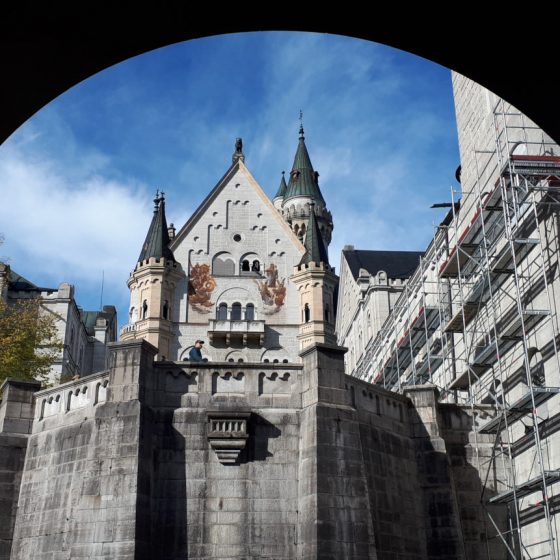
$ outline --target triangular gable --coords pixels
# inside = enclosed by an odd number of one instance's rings
[[[238,170],[242,172],[246,175],[249,183],[262,201],[270,210],[277,222],[285,231],[287,236],[290,237],[302,255],[306,251],[302,243],[282,217],[242,160],[237,160],[226,172],[216,185],[205,198],[185,224],[176,235],[170,244],[170,248],[174,250],[204,215],[206,211],[223,190],[229,183]]]

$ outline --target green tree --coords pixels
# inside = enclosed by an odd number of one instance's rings
[[[39,299],[18,300],[8,303],[0,298],[0,384],[8,377],[41,381],[45,385],[50,369],[63,348],[63,343],[59,340],[56,325],[57,316],[42,307]]]

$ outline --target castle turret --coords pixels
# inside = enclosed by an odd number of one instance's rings
[[[274,198],[273,199],[273,203],[276,209],[281,212],[285,194],[287,190],[287,186],[284,175],[286,174],[283,170],[282,176],[278,190]]]
[[[158,358],[162,360],[171,359],[173,330],[171,319],[176,306],[174,302],[174,293],[177,283],[184,276],[181,266],[177,263],[169,247],[170,237],[165,215],[165,201],[163,193],[156,193],[154,214],[136,266],[127,283],[131,293],[131,301],[129,313],[129,323],[121,331],[121,340],[144,339],[158,348]]]
[[[300,126],[299,141],[295,156],[286,191],[283,198],[282,209],[283,217],[289,224],[298,237],[303,240],[308,227],[310,211],[310,205],[314,203],[314,210],[320,232],[326,247],[330,244],[333,227],[332,216],[327,207],[319,186],[319,173],[314,170],[306,146],[303,126]]]
[[[295,268],[291,280],[298,290],[301,321],[298,338],[300,350],[317,343],[336,344],[334,308],[334,294],[338,282],[338,278],[328,263],[328,253],[315,214],[313,201],[311,202],[308,226],[305,238],[305,245],[306,251],[300,262]]]

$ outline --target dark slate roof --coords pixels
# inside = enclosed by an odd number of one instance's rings
[[[95,326],[98,316],[98,312],[94,311],[85,311],[81,310],[81,318],[86,330],[89,335],[95,335]]]
[[[80,316],[88,334],[88,335],[93,336],[95,335],[95,326],[98,318],[100,317],[106,319],[110,322],[115,316],[115,312],[110,310],[115,308],[111,306],[104,306],[104,311],[87,311],[80,308]]]
[[[277,192],[274,198],[282,198],[284,197],[287,190],[287,185],[285,181],[284,172],[282,172],[282,176],[280,184]]]
[[[164,257],[166,259],[175,261],[172,251],[169,248],[169,242],[170,242],[165,214],[165,201],[163,196],[156,195],[154,213],[148,232],[139,257],[138,262],[146,260],[151,257],[160,258]]]
[[[15,291],[55,291],[55,288],[43,288],[39,287],[33,283],[17,273],[14,270],[10,269],[8,280],[9,284],[9,289]]]
[[[424,252],[410,251],[386,251],[364,250],[350,250],[344,249],[343,254],[355,279],[359,277],[359,270],[362,268],[368,271],[372,276],[377,274],[380,271],[385,271],[388,277],[394,279],[405,279],[410,277],[419,264],[419,260]]]
[[[320,190],[318,183],[318,175],[315,174],[305,143],[303,127],[300,130],[299,142],[285,195],[285,200],[298,196],[307,196],[316,201],[321,201],[325,206],[325,202]]]
[[[306,250],[299,264],[306,264],[312,262],[329,264],[328,257],[328,253],[317,222],[314,211],[314,204],[311,204],[310,211],[310,217],[308,222],[304,245]]]

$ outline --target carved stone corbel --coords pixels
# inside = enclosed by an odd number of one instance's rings
[[[207,414],[207,437],[212,448],[215,452],[219,461],[223,464],[234,464],[237,460],[241,451],[245,448],[248,438],[247,423],[251,413],[245,412],[209,411]]]

